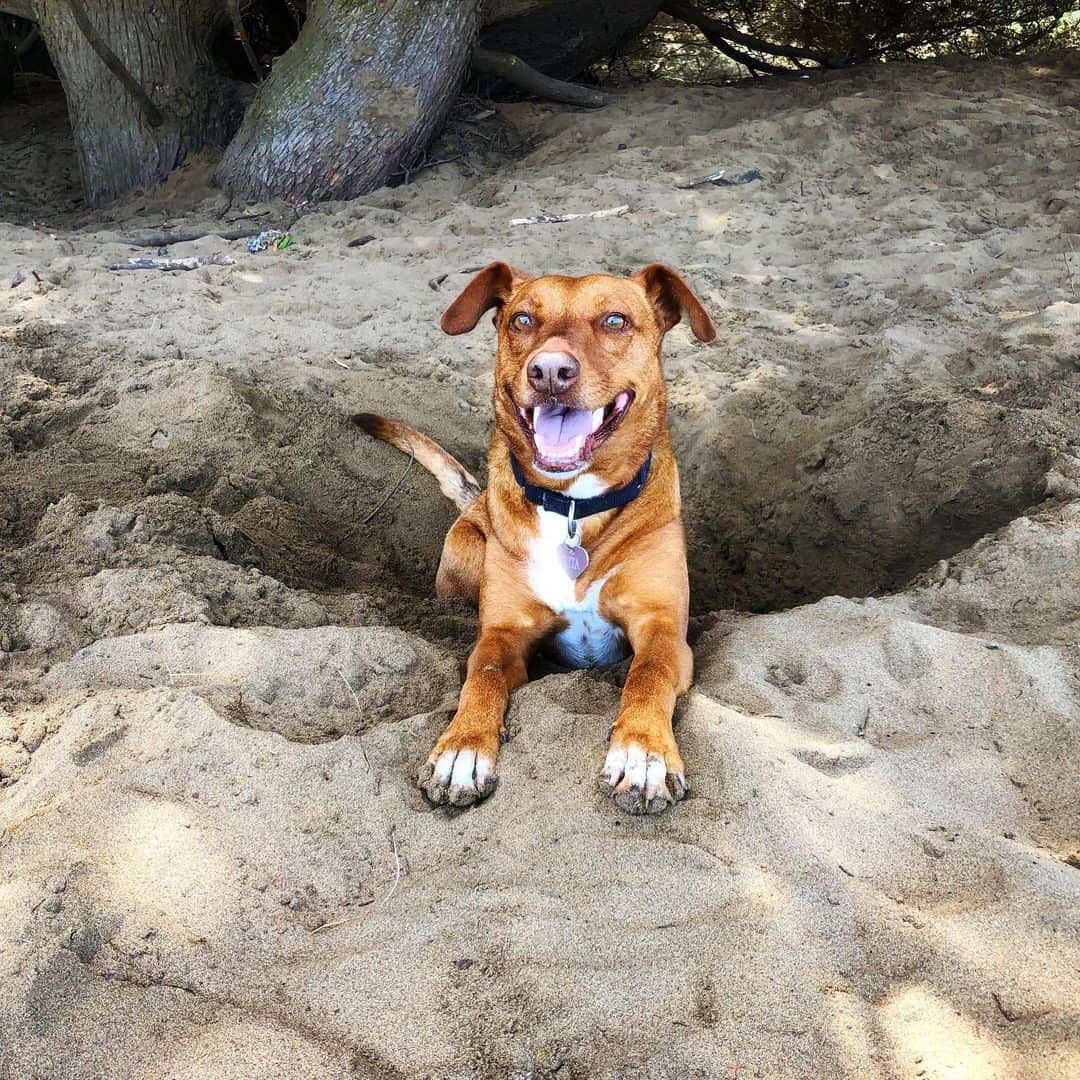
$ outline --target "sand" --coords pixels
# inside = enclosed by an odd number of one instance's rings
[[[721,88],[635,87],[599,113],[536,104],[500,105],[496,122],[526,145],[517,155],[447,163],[400,187],[301,214],[291,250],[256,255],[214,236],[174,247],[174,255],[231,254],[236,264],[174,274],[108,272],[141,228],[290,223],[288,207],[234,205],[207,184],[212,160],[193,161],[163,186],[93,214],[81,206],[61,108],[14,105],[1,114],[0,335],[0,1077],[863,1078],[1066,1078],[1080,1074],[1080,782],[1080,60],[1074,55],[1020,63],[926,63]],[[469,272],[498,257],[535,272],[629,271],[652,260],[670,261],[695,283],[720,328],[709,346],[677,327],[665,351],[690,548],[696,677],[676,716],[693,796],[658,819],[627,818],[594,786],[625,671],[542,672],[512,699],[496,794],[467,812],[430,808],[414,780],[453,703],[476,622],[466,604],[433,600],[433,571],[453,510],[419,469],[367,525],[363,520],[400,477],[405,459],[346,425],[357,408],[408,418],[482,474],[491,395],[491,328],[449,340],[436,321]],[[627,216],[511,228],[511,217],[625,204]],[[764,176],[742,187],[678,189],[675,182],[722,168]]]

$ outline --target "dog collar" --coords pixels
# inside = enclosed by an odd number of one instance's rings
[[[569,522],[579,521],[584,518],[626,505],[639,495],[648,478],[651,465],[651,453],[630,483],[623,487],[592,497],[575,499],[561,492],[550,490],[528,483],[516,458],[511,453],[510,458],[513,473],[527,500],[545,510],[567,517]]]

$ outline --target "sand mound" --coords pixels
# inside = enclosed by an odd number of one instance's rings
[[[445,165],[410,185],[304,214],[288,252],[255,255],[210,235],[175,252],[229,252],[237,264],[174,275],[109,273],[133,232],[163,225],[289,221],[283,206],[230,207],[197,161],[160,188],[88,216],[53,177],[49,221],[24,164],[0,161],[0,184],[19,224],[0,225],[6,277],[26,276],[0,298],[0,1064],[0,1077],[931,1077],[1066,1078],[1080,1073],[1078,993],[1080,662],[1080,204],[1076,57],[1034,63],[893,65],[791,83],[694,90],[643,86],[598,114],[527,104],[499,109],[531,151],[498,169]],[[690,546],[697,676],[677,715],[693,796],[658,819],[627,819],[594,786],[624,672],[545,672],[513,697],[496,794],[469,812],[431,809],[413,782],[455,696],[476,621],[467,606],[432,599],[434,568],[453,511],[419,469],[370,521],[406,462],[345,423],[358,407],[409,418],[482,474],[491,368],[490,336],[441,337],[437,317],[472,269],[497,257],[532,270],[625,272],[659,258],[687,272],[716,316],[720,336],[707,347],[677,328],[665,349]],[[629,215],[563,226],[511,228],[511,216],[627,204]],[[676,189],[674,181],[723,167],[765,178],[739,188]],[[62,128],[53,127],[54,160],[70,160]]]
[[[103,687],[145,690],[160,684],[194,688],[226,717],[246,726],[271,729],[291,739],[308,742],[360,731],[379,721],[404,718],[429,708],[453,708],[458,690],[457,662],[409,634],[383,627],[325,627],[314,630],[235,630],[174,624],[158,632],[100,639],[50,670],[43,683],[45,689],[60,691]]]

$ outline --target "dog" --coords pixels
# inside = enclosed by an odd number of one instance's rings
[[[488,452],[488,486],[484,491],[460,463],[430,439],[397,421],[365,413],[351,418],[367,433],[415,456],[461,511],[445,540],[436,579],[438,597],[466,597],[479,605],[479,634],[469,660],[456,712],[420,773],[419,784],[432,803],[468,806],[492,793],[509,694],[527,680],[527,663],[536,650],[546,646],[563,665],[576,668],[609,665],[633,654],[599,781],[620,806],[631,813],[657,813],[685,796],[688,780],[671,724],[676,697],[689,689],[693,659],[686,640],[689,592],[678,473],[666,420],[667,397],[660,356],[664,335],[684,317],[698,340],[713,341],[716,330],[700,299],[674,269],[654,262],[627,278],[606,275],[533,277],[499,261],[476,274],[443,314],[440,327],[451,336],[471,331],[491,308],[498,339],[493,400],[495,421]]]

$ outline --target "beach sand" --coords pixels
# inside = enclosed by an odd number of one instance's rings
[[[639,86],[596,113],[543,104],[498,105],[498,119],[524,146],[512,159],[449,163],[356,201],[305,209],[234,205],[208,183],[213,161],[196,159],[160,187],[94,213],[82,208],[61,108],[6,107],[0,234],[0,1073],[2,1078],[865,1078],[1044,1080],[1080,1076],[1080,96],[1080,57],[902,65],[719,88]],[[490,325],[450,340],[437,319],[472,271],[497,258],[534,272],[629,272],[653,260],[677,266],[700,292],[720,331],[708,346],[676,327],[664,348],[691,563],[695,683],[676,711],[693,796],[656,819],[626,817],[595,786],[625,669],[541,675],[513,696],[495,795],[466,812],[429,807],[414,781],[454,702],[476,622],[467,604],[434,600],[433,574],[453,509],[419,468],[368,524],[362,521],[400,478],[407,460],[345,422],[358,409],[401,417],[441,442],[483,478],[494,348]],[[290,226],[292,248],[256,254],[213,235],[169,249],[177,256],[228,254],[236,263],[173,274],[107,270],[137,252],[123,238],[164,225],[219,229]],[[626,205],[626,216],[511,227],[511,217]],[[763,176],[740,187],[675,187],[717,169]]]

